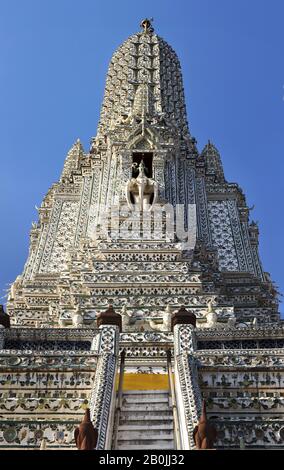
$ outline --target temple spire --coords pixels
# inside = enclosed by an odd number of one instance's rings
[[[174,123],[183,138],[189,137],[186,109],[181,70],[179,59],[171,46],[154,32],[151,19],[145,18],[141,23],[142,31],[130,36],[114,53],[109,65],[103,102],[100,117],[98,136],[104,136],[121,124],[135,123],[130,115],[133,108],[138,108],[142,118],[141,105],[145,105],[145,120],[147,112],[153,117],[155,113],[163,116],[166,121]]]
[[[201,156],[205,159],[206,163],[206,170],[208,175],[216,176],[214,177],[219,181],[223,181],[225,180],[222,162],[221,159],[220,154],[217,149],[214,145],[209,139],[208,143],[204,148],[201,154]]]
[[[69,151],[67,155],[65,160],[61,178],[67,178],[71,175],[72,171],[77,170],[79,167],[80,160],[84,157],[84,149],[81,142],[79,138],[78,138]]]

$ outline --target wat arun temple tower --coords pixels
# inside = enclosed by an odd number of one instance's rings
[[[245,196],[238,184],[227,182],[218,150],[210,141],[200,153],[188,126],[180,63],[174,49],[156,34],[150,20],[141,22],[141,31],[129,37],[114,54],[110,62],[97,134],[87,152],[78,140],[68,152],[59,181],[50,187],[38,211],[38,221],[33,223],[30,234],[30,251],[23,271],[11,286],[6,307],[0,314],[0,449],[35,449],[45,445],[47,449],[75,448],[74,431],[89,406],[92,423],[98,431],[97,449],[195,449],[196,445],[194,430],[201,416],[202,401],[206,401],[207,421],[216,428],[215,448],[284,448],[284,329],[278,310],[277,292],[268,274],[263,270],[258,251],[258,225],[251,220]]]

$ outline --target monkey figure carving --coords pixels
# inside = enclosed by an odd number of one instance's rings
[[[94,427],[91,421],[90,416],[90,410],[86,409],[84,417],[82,421],[79,426],[75,429],[74,434],[76,445],[79,450],[94,450],[96,446],[98,437],[98,431]]]
[[[202,413],[198,423],[193,432],[193,436],[197,451],[198,450],[212,449],[215,439],[216,441],[217,433],[215,427],[207,421],[206,410],[206,404],[203,400],[202,409]]]

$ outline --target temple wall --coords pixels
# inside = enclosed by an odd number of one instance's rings
[[[0,448],[30,448],[35,449],[39,447],[42,439],[46,438],[48,448],[55,448],[74,447],[73,433],[74,429],[82,419],[85,408],[91,406],[91,396],[96,376],[99,357],[98,351],[100,335],[98,330],[58,329],[2,329],[2,347],[0,354]]]
[[[195,356],[198,364],[199,374],[199,382],[202,395],[206,400],[208,416],[218,430],[217,448],[239,448],[243,445],[247,448],[276,448],[283,447],[284,441],[284,358],[283,349],[276,350],[248,351],[243,350],[233,351],[199,351]]]
[[[73,436],[74,427],[80,422],[85,408],[89,405],[91,392],[97,364],[97,354],[93,352],[49,351],[44,352],[15,350],[2,350],[0,354],[0,382],[1,386],[0,397],[0,448],[38,448],[42,439],[46,438],[48,447],[53,448],[74,445]]]

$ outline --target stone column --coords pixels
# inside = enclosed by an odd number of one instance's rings
[[[175,384],[177,400],[177,405],[179,417],[180,439],[182,449],[194,449],[195,445],[193,437],[193,431],[198,422],[202,406],[202,399],[198,381],[198,374],[196,361],[193,355],[197,347],[196,337],[193,324],[176,324],[174,327],[174,344],[175,366]]]

